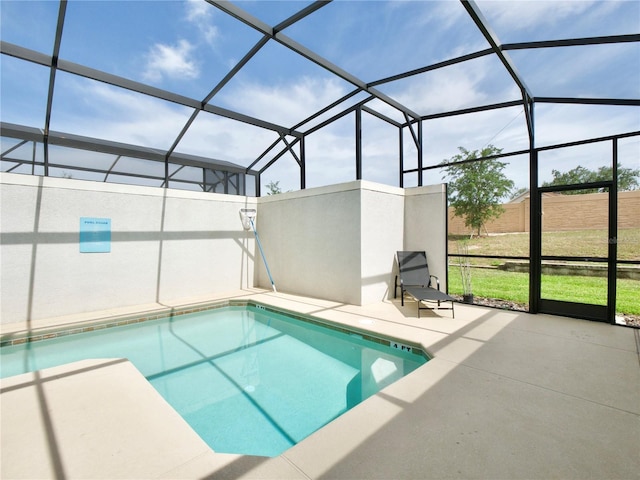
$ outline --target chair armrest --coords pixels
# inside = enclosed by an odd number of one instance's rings
[[[436,282],[437,290],[440,290],[440,284],[439,279],[438,277],[434,275],[430,275],[430,278],[432,278],[436,280]]]

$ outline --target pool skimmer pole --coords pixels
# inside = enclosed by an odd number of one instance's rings
[[[273,279],[261,244],[260,239],[255,226],[254,219],[258,212],[254,209],[240,209],[240,214],[244,230],[248,230],[253,229],[254,235],[264,264],[270,281],[274,292],[277,292],[275,284]]]

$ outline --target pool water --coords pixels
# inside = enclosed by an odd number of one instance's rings
[[[0,376],[5,377],[89,358],[128,358],[166,400],[216,452],[269,456],[276,456],[387,385],[407,374],[426,362],[422,355],[400,350],[351,334],[327,328],[254,306],[238,307],[231,306],[212,310],[1,348]]]

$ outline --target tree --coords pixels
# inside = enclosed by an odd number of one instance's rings
[[[266,184],[266,188],[268,189],[267,194],[268,195],[273,195],[277,194],[282,193],[282,191],[279,185],[279,181],[272,181]]]
[[[457,147],[461,153],[443,162],[445,171],[450,180],[448,188],[450,204],[454,209],[454,216],[464,217],[465,225],[475,230],[480,236],[482,227],[491,219],[499,217],[505,211],[500,202],[514,187],[514,182],[506,177],[503,173],[506,164],[494,158],[484,160],[468,161],[499,155],[503,150],[490,145],[479,151],[469,151],[462,147]]]
[[[549,182],[544,182],[543,186],[569,185],[607,181],[611,181],[613,177],[613,171],[612,167],[601,167],[596,170],[590,170],[582,166],[579,166],[566,172],[561,172],[557,170],[552,170],[553,179]],[[623,167],[618,163],[618,191],[626,191],[635,190],[639,188],[640,169],[635,169]],[[587,189],[563,191],[562,193],[569,194],[576,194],[595,193],[603,190],[594,188],[592,189]]]

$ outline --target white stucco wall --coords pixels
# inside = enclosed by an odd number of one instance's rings
[[[360,223],[361,193],[358,181],[344,184],[315,188],[259,198],[257,226],[268,264],[278,290],[298,294],[353,304],[361,304],[360,281],[360,245],[361,227]],[[256,268],[258,272],[258,285],[267,288],[271,287],[262,260],[258,258]]]
[[[207,295],[253,285],[253,236],[243,230],[239,217],[239,208],[255,206],[255,199],[214,194],[10,174],[2,173],[0,179],[0,223],[2,234],[0,253],[0,315],[2,324],[105,309]],[[111,253],[80,253],[79,244],[80,217],[111,218]]]
[[[403,249],[405,191],[402,189],[363,182],[362,186],[361,243],[361,256],[362,260],[361,277],[362,305],[377,302],[393,296],[394,267],[396,251]]]
[[[430,273],[439,277],[442,290],[446,291],[447,279],[447,222],[446,213],[447,209],[446,190],[446,185],[440,184],[430,186],[418,187],[405,190],[405,211],[404,250],[417,250],[426,252]]]
[[[245,197],[2,173],[0,177],[0,320],[4,324],[93,311],[218,294],[242,288],[271,286],[253,235],[243,229],[238,213],[241,208],[258,208],[257,229],[278,291],[358,305],[376,302],[393,296],[393,283],[397,268],[394,257],[397,250],[426,250],[432,272],[446,285],[446,193],[443,185],[403,189],[359,181],[258,198]],[[107,253],[79,253],[80,217],[111,218],[111,251]]]
[[[397,250],[426,250],[432,272],[440,277],[442,288],[446,290],[446,191],[443,185],[403,189],[362,181],[346,183],[259,198],[257,225],[272,276],[279,291],[287,292],[352,304],[361,305],[377,302],[393,296],[393,288],[397,266],[395,258]],[[270,289],[270,281],[259,257],[260,263],[256,266],[258,286]]]

